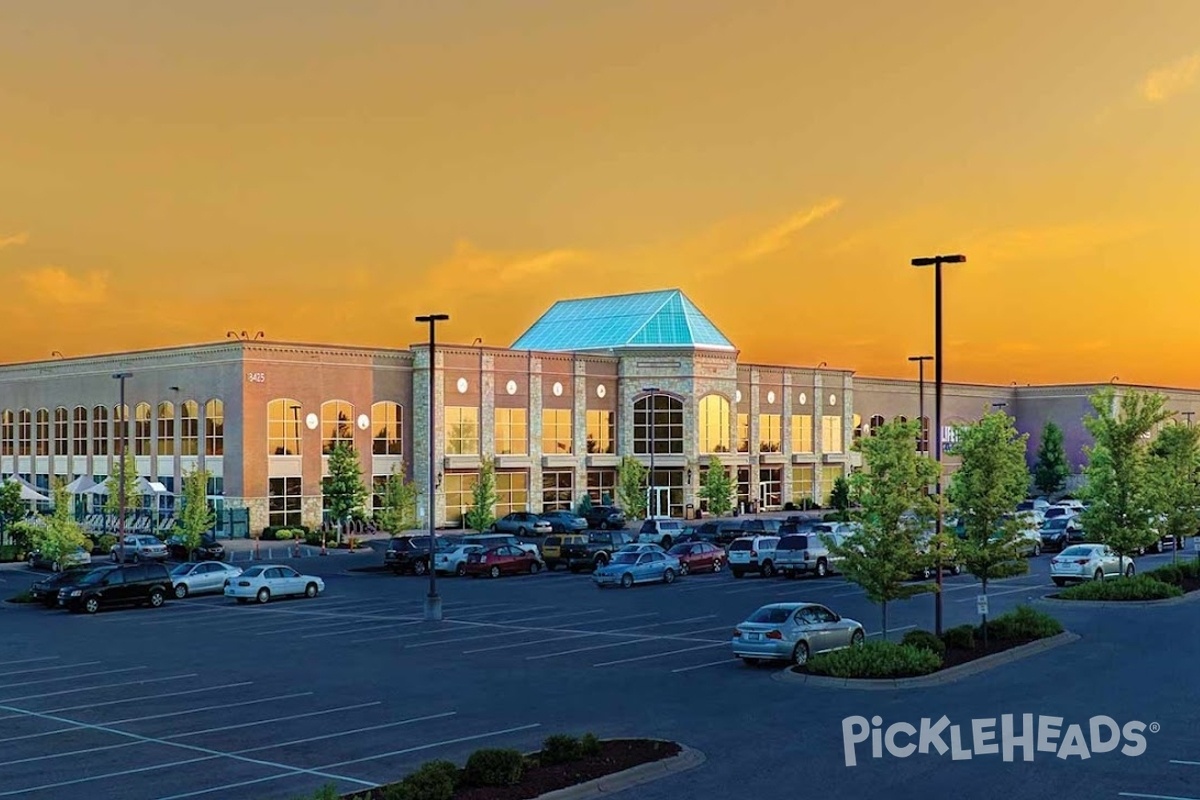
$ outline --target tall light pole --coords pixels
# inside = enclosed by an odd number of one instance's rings
[[[643,392],[650,396],[648,421],[649,435],[649,471],[647,493],[648,491],[648,517],[657,517],[657,495],[655,491],[655,432],[656,398],[660,391],[659,387],[643,387]]]
[[[943,628],[943,611],[941,541],[943,525],[942,457],[943,453],[942,432],[943,369],[942,264],[966,263],[966,256],[959,254],[911,259],[911,264],[915,267],[933,266],[935,270],[935,456],[938,466],[938,477],[936,487],[938,506],[935,531],[938,543],[937,548],[935,610],[935,634],[941,636]]]
[[[436,361],[435,357],[436,339],[436,323],[449,320],[448,314],[429,314],[415,317],[416,322],[429,324],[429,385],[428,410],[429,430],[428,434],[429,452],[428,509],[428,562],[429,590],[425,604],[425,620],[430,621],[442,621],[442,603],[437,591],[435,561],[435,548],[436,526],[435,522],[436,460],[436,396],[435,389]]]
[[[1188,427],[1192,427],[1192,418],[1195,412],[1191,411],[1185,411],[1181,413],[1186,418]]]
[[[125,560],[126,489],[126,475],[125,471],[128,429],[128,412],[126,404],[126,380],[132,377],[132,373],[115,373],[111,377],[119,382],[119,406],[121,418],[119,465],[119,505],[118,514],[119,562],[123,564]]]
[[[924,365],[926,361],[933,360],[933,356],[927,355],[913,356],[908,358],[908,362],[917,362],[919,366],[919,423],[921,427],[920,439],[921,443],[920,449],[923,454],[928,455],[928,424],[925,417],[924,404],[925,395],[924,384]]]

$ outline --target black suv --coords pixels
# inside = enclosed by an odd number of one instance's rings
[[[199,544],[190,554],[181,536],[173,536],[166,541],[170,558],[182,561],[194,560],[199,561],[213,560],[218,561],[224,560],[225,552],[224,547],[218,542],[215,533],[206,533],[201,536]]]
[[[58,605],[74,612],[82,611],[92,615],[104,607],[147,604],[156,608],[162,606],[172,587],[172,581],[166,567],[162,563],[139,563],[102,567],[86,573],[75,583],[64,586],[59,590]]]
[[[64,571],[45,577],[32,584],[29,591],[31,598],[49,608],[57,606],[59,590],[64,587],[72,585],[77,582],[93,568],[89,567],[70,567]]]
[[[397,576],[409,571],[418,576],[427,574],[429,567],[429,536],[404,536],[392,538],[384,557],[384,567],[391,569]],[[434,542],[435,550],[444,548],[447,542],[439,539]]]
[[[626,528],[627,519],[623,511],[615,506],[594,506],[584,515],[589,527],[593,529],[598,528],[602,530],[613,529],[621,530]]]

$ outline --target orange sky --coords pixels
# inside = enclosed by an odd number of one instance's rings
[[[555,298],[679,286],[705,310],[750,360],[851,368],[868,375],[910,375],[906,356],[932,349],[932,274],[907,267],[910,257],[961,250],[970,261],[946,275],[946,379],[1033,382],[1107,380],[1198,386],[1200,269],[1200,4],[1192,0],[1015,0],[1002,4],[936,0],[849,3],[685,0],[361,2],[209,0],[205,3],[63,0],[6,4],[0,15],[0,270],[5,274],[3,360],[223,339],[227,330],[266,331],[266,338],[402,346],[422,337],[414,313],[450,312],[449,339],[509,345]]]

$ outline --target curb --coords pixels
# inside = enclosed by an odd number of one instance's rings
[[[1069,631],[1054,636],[984,657],[925,676],[895,679],[845,679],[795,673],[789,668],[775,674],[773,678],[778,681],[788,683],[799,683],[824,688],[838,688],[868,690],[896,690],[928,688],[955,682],[967,677],[1080,640],[1080,636]]]
[[[1054,605],[1059,607],[1072,606],[1083,608],[1118,608],[1141,607],[1156,607],[1176,605],[1200,600],[1200,590],[1186,593],[1179,597],[1168,598],[1156,600],[1128,601],[1097,601],[1064,599],[1046,595],[1033,601]]]
[[[700,751],[681,744],[682,751],[673,757],[636,766],[626,770],[579,784],[539,795],[537,800],[574,800],[605,795],[631,788],[699,767],[706,761],[706,756]]]

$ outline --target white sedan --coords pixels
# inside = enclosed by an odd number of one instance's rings
[[[1082,544],[1067,547],[1051,560],[1051,577],[1056,586],[1063,586],[1068,582],[1078,582],[1090,580],[1101,580],[1107,577],[1118,577],[1123,574],[1130,578],[1136,573],[1133,559],[1127,556],[1122,559],[1110,548],[1101,544]]]
[[[303,575],[289,566],[275,565],[256,565],[245,570],[236,578],[229,581],[224,590],[224,596],[235,598],[238,602],[243,604],[253,599],[260,603],[266,603],[274,597],[295,596],[316,597],[324,588],[324,582],[320,577]]]
[[[191,594],[223,591],[228,581],[242,574],[242,569],[222,562],[212,561],[206,561],[197,563],[183,563],[171,570],[174,597],[181,600]]]
[[[467,558],[470,554],[483,552],[484,548],[479,545],[456,545],[435,553],[435,568],[438,573],[453,574],[459,576],[465,576]]]

